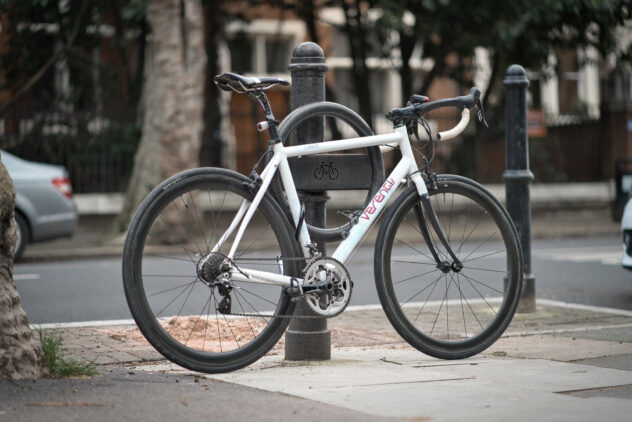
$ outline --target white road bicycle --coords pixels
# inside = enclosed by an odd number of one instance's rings
[[[272,78],[249,78],[227,72],[215,78],[218,88],[247,94],[261,104],[266,118],[257,128],[270,131],[268,162],[260,175],[255,171],[248,177],[222,168],[197,168],[177,174],[157,186],[140,205],[130,225],[123,256],[123,281],[129,308],[143,335],[166,358],[186,368],[209,373],[232,371],[253,363],[277,344],[293,315],[297,301],[304,298],[312,314],[302,318],[329,318],[339,315],[349,304],[354,284],[345,265],[373,224],[385,212],[377,238],[374,255],[375,283],[382,306],[393,327],[410,345],[431,356],[446,359],[459,359],[477,354],[494,343],[510,323],[519,301],[522,279],[522,255],[516,230],[504,207],[483,186],[469,179],[453,175],[435,175],[429,170],[427,157],[419,168],[409,137],[422,122],[432,143],[456,137],[469,124],[470,108],[477,107],[479,120],[485,122],[478,89],[474,88],[465,96],[429,102],[426,97],[413,96],[407,107],[394,109],[387,115],[394,125],[393,133],[376,135],[346,107],[326,102],[311,104],[295,110],[278,126],[263,90],[288,81]],[[319,229],[307,224],[287,158],[360,148],[365,148],[374,172],[364,208],[348,214],[347,225]],[[282,141],[303,122],[324,116],[339,118],[355,126],[361,137],[285,147]],[[461,111],[461,120],[452,130],[432,134],[422,115],[440,107],[454,107]],[[381,145],[399,146],[402,158],[384,180],[375,155]],[[321,241],[342,240],[331,256],[320,256],[315,239]]]

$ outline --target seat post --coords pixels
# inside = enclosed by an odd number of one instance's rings
[[[248,96],[254,99],[259,103],[263,110],[266,121],[268,124],[268,130],[270,134],[270,139],[269,144],[275,144],[281,142],[277,129],[278,122],[275,118],[269,103],[267,96],[263,90],[258,89],[253,91],[247,92]]]

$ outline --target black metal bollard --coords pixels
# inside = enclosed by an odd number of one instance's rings
[[[289,67],[292,76],[291,105],[292,110],[309,103],[324,101],[325,97],[325,75],[329,67],[325,62],[324,53],[320,46],[312,42],[304,42],[296,47],[293,53]],[[298,319],[292,320],[286,333],[285,342],[285,360],[325,360],[331,358],[331,334],[327,327],[327,319]],[[305,219],[315,226],[325,227],[325,206],[328,196],[325,191],[309,192],[299,192],[299,196],[305,205]],[[314,120],[303,123],[300,128],[300,138],[293,136],[291,144],[301,143],[322,142],[324,138],[324,118],[315,118]],[[298,316],[312,315],[303,299],[297,306],[295,313]],[[320,250],[325,257],[324,245],[320,245]]]
[[[535,296],[535,279],[531,272],[531,226],[530,183],[535,178],[529,167],[529,161],[526,110],[526,97],[529,81],[523,67],[519,65],[512,65],[507,69],[505,78],[503,82],[506,92],[506,169],[502,176],[506,186],[506,207],[513,220],[519,235],[523,254],[524,266],[524,277],[520,302],[518,308],[518,312],[534,312],[536,307]]]

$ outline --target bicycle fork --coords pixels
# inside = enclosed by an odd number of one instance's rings
[[[442,231],[437,217],[432,208],[430,200],[428,195],[424,195],[419,198],[423,208],[418,202],[414,207],[416,218],[422,234],[437,265],[437,268],[447,274],[450,270],[458,273],[463,268],[463,264],[456,256]],[[434,245],[426,220],[429,219],[433,229],[452,260],[452,264],[446,260],[441,260]]]

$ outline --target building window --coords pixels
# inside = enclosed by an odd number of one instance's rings
[[[265,65],[266,73],[272,74],[285,73],[287,72],[287,67],[289,63],[292,49],[291,41],[288,39],[272,39],[268,38],[264,40],[265,46]]]
[[[288,67],[293,49],[303,38],[304,29],[302,22],[286,21],[281,24],[277,21],[256,20],[246,24],[237,22],[229,24],[227,28],[231,67],[231,71],[238,73],[257,75],[287,75]]]
[[[231,69],[232,72],[243,74],[244,73],[249,73],[253,71],[253,44],[251,39],[243,32],[239,32],[232,38],[228,40],[228,46],[230,51]]]
[[[564,114],[579,114],[583,112],[582,107],[582,103],[578,97],[579,75],[579,70],[577,60],[577,52],[574,50],[566,50],[558,53],[558,63],[560,72],[559,87],[559,111]]]

